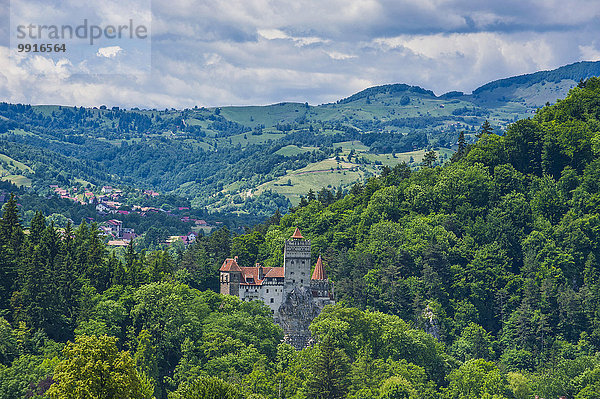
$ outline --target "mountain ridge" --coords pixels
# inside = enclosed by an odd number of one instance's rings
[[[34,106],[0,103],[0,146],[3,155],[29,166],[34,172],[16,170],[8,165],[0,177],[20,184],[24,182],[37,192],[45,195],[49,184],[74,184],[83,181],[93,185],[124,184],[176,194],[190,199],[194,206],[222,212],[256,212],[265,216],[284,206],[296,205],[309,189],[346,189],[355,182],[380,173],[382,167],[405,162],[413,169],[419,168],[425,151],[436,150],[439,164],[445,162],[453,152],[460,131],[464,131],[467,142],[473,142],[480,125],[487,119],[498,132],[517,120],[531,117],[541,105],[566,97],[569,90],[591,74],[600,74],[600,62],[579,62],[556,69],[497,80],[480,87],[471,94],[451,91],[437,97],[432,90],[400,83],[370,87],[333,103],[312,106],[307,103],[282,102],[265,106],[231,106],[177,110],[94,108],[43,105]],[[39,150],[49,154],[43,160],[30,155]]]

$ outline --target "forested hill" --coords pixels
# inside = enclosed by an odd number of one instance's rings
[[[475,145],[462,144],[447,166],[427,167],[415,172],[404,165],[383,169],[381,176],[353,186],[349,193],[337,201],[326,197],[302,201],[293,212],[281,218],[277,215],[243,235],[232,238],[226,228],[199,239],[184,251],[137,252],[131,244],[121,256],[105,249],[96,230],[85,224],[60,232],[38,212],[26,235],[19,221],[14,197],[5,205],[0,223],[0,398],[73,398],[73,392],[84,390],[93,398],[188,399],[215,397],[229,399],[293,398],[298,399],[347,398],[507,399],[556,398],[595,399],[600,391],[600,79],[593,78],[573,89],[567,98],[539,111],[533,118],[512,123],[504,136],[485,133]],[[225,257],[238,256],[242,267],[260,261],[266,266],[281,265],[283,243],[297,225],[312,242],[314,261],[321,253],[335,288],[338,304],[327,308],[311,324],[314,346],[300,351],[281,343],[283,335],[264,304],[216,294],[219,267]]]
[[[405,161],[413,169],[421,168],[424,154],[432,150],[436,152],[438,165],[446,162],[455,149],[459,132],[464,131],[467,142],[474,142],[481,126],[487,119],[496,132],[502,132],[511,122],[531,116],[541,106],[564,96],[579,80],[600,74],[600,62],[582,62],[547,71],[490,82],[470,94],[452,92],[437,96],[430,90],[405,84],[397,84],[372,87],[333,103],[314,106],[307,103],[282,103],[263,106],[252,106],[176,109],[122,109],[104,106],[88,108],[53,105],[28,105],[0,103],[0,177],[44,196],[49,194],[49,185],[99,190],[104,184],[123,188],[148,189],[185,198],[195,207],[213,211],[266,217],[279,209],[283,212],[291,205],[297,205],[310,189],[346,190],[355,182],[380,174],[383,166],[392,167]]]
[[[486,373],[499,370],[493,394],[510,397],[504,388],[521,386],[521,394],[513,390],[514,397],[559,397],[591,398],[600,396],[600,141],[600,80],[593,78],[571,91],[567,98],[541,110],[533,117],[510,125],[504,136],[484,135],[477,144],[461,147],[449,165],[412,172],[403,166],[385,170],[380,178],[372,178],[364,185],[357,185],[342,199],[329,204],[316,201],[302,204],[294,213],[284,216],[279,225],[234,239],[242,263],[263,262],[268,264],[280,262],[281,253],[264,251],[277,245],[293,226],[298,226],[306,237],[312,239],[314,259],[321,253],[336,286],[336,296],[343,305],[397,315],[439,338],[455,361],[479,375],[470,388],[484,389]],[[346,337],[353,336],[357,324],[333,311],[321,319],[342,317],[344,324],[332,326],[338,347],[348,351]],[[493,361],[485,372],[469,360],[475,357]],[[484,397],[472,392],[447,394],[451,397]],[[445,377],[452,387],[456,371]]]

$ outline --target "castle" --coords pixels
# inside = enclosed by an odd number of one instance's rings
[[[321,311],[326,304],[334,304],[333,285],[328,279],[320,255],[311,276],[311,241],[304,238],[297,227],[291,238],[285,241],[284,250],[284,265],[280,267],[264,267],[258,264],[253,267],[240,267],[237,262],[238,257],[226,259],[220,269],[220,294],[238,296],[242,301],[260,300],[270,307],[275,321],[282,326],[286,341],[298,349],[305,347],[310,344],[310,333],[308,327],[312,321]]]

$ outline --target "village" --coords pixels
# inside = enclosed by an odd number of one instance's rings
[[[143,197],[150,199],[156,198],[161,195],[153,190],[145,190],[135,189],[132,196],[130,192],[110,186],[104,186],[96,192],[89,189],[83,189],[76,187],[63,188],[57,185],[50,185],[49,187],[53,194],[61,198],[70,200],[85,206],[94,205],[99,218],[105,221],[99,221],[89,218],[88,222],[98,222],[98,228],[104,237],[108,246],[115,247],[125,247],[138,236],[133,228],[125,227],[122,220],[114,219],[104,220],[112,215],[117,216],[125,216],[136,213],[142,218],[154,213],[163,213],[170,216],[179,218],[180,222],[189,223],[190,231],[183,235],[177,235],[169,236],[162,244],[170,245],[176,242],[180,242],[186,247],[197,239],[199,234],[209,233],[216,226],[209,224],[205,219],[198,219],[190,215],[190,207],[176,207],[172,210],[154,206],[145,206],[138,204],[132,204],[131,197]]]

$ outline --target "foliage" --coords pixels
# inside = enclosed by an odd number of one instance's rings
[[[590,79],[571,91],[566,99],[538,111],[535,117],[512,124],[503,136],[484,134],[478,143],[464,145],[463,154],[448,164],[412,171],[405,165],[383,168],[380,176],[355,185],[347,192],[315,188],[287,215],[278,214],[236,237],[225,227],[183,249],[164,251],[138,250],[132,245],[122,252],[110,252],[99,239],[96,226],[85,224],[60,230],[40,213],[30,213],[30,227],[25,233],[14,196],[4,205],[0,228],[0,396],[12,398],[39,397],[110,397],[118,394],[131,397],[184,398],[210,395],[255,398],[460,398],[597,397],[600,362],[600,158],[595,148],[600,114],[600,79]],[[326,307],[310,326],[314,345],[298,352],[283,342],[283,330],[273,322],[270,309],[260,302],[248,302],[215,293],[219,288],[218,269],[226,257],[239,256],[240,265],[281,266],[283,243],[299,227],[312,244],[312,262],[321,254],[329,277],[335,282],[336,305]],[[197,111],[225,129],[241,129],[216,118],[233,111],[224,109],[218,115],[212,111]],[[124,131],[135,133],[144,120],[130,119]],[[114,110],[110,117],[128,119]]]
[[[74,344],[69,342],[64,350],[65,359],[57,365],[54,375],[55,382],[46,393],[50,398],[61,399],[101,399],[121,398],[144,399],[149,397],[151,391],[135,369],[135,364],[128,352],[118,351],[116,344],[116,338],[105,336],[79,336]]]

